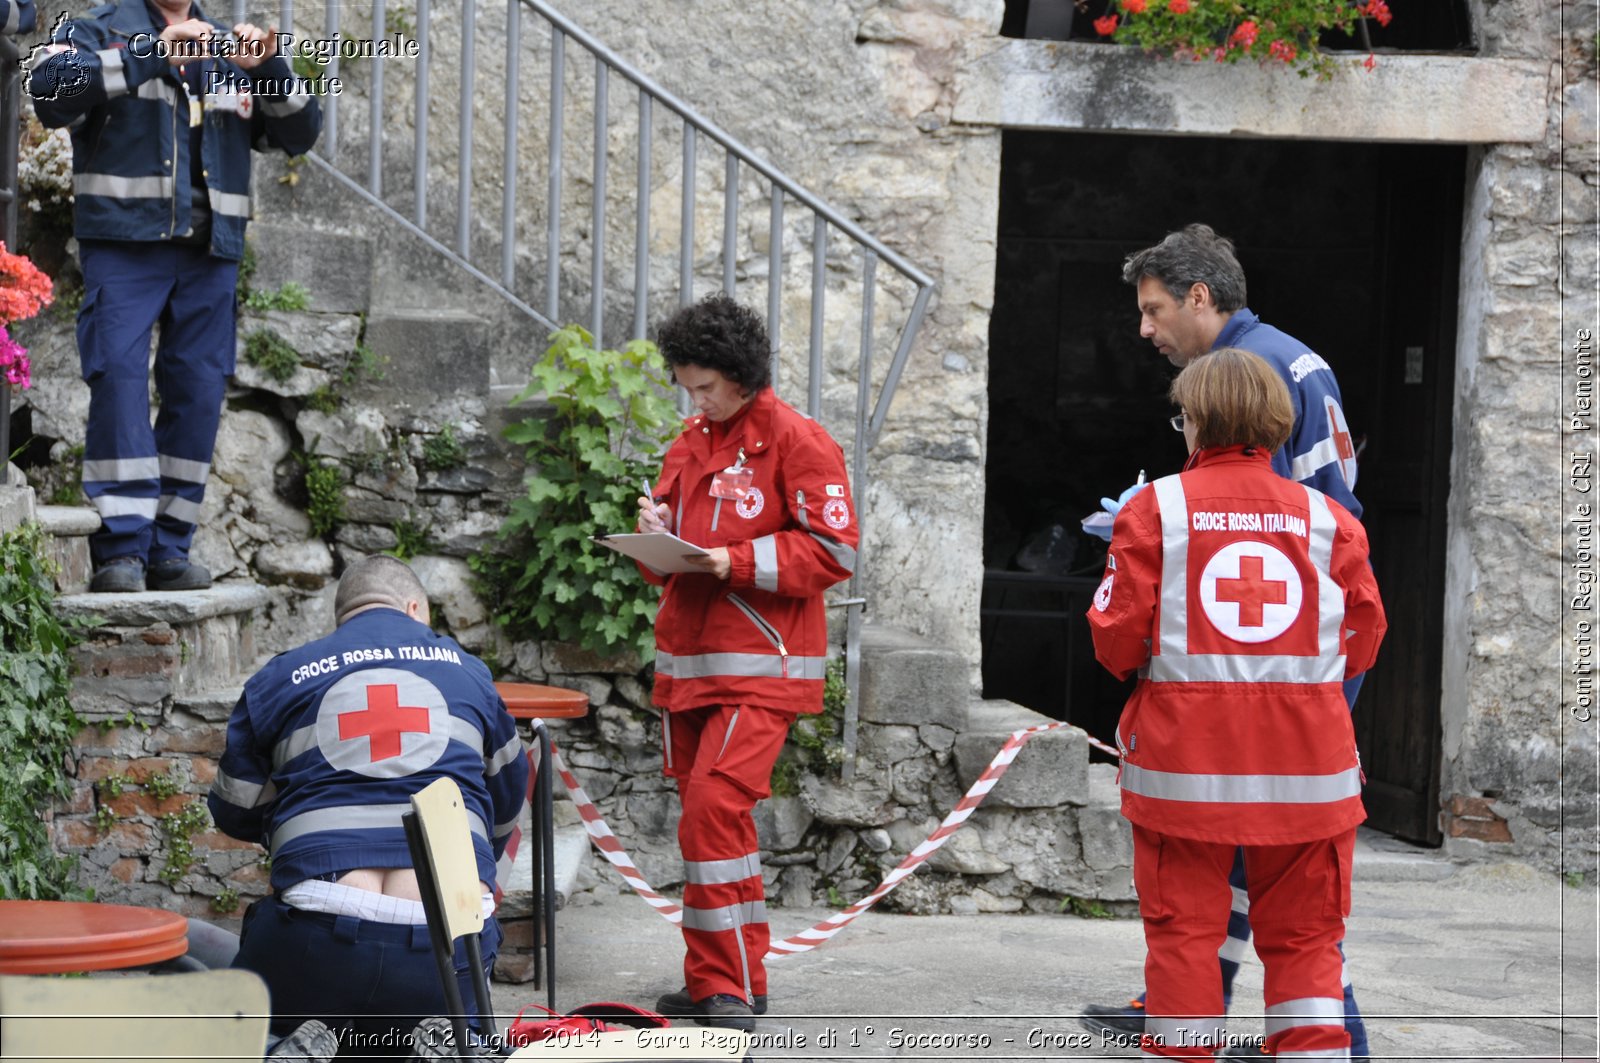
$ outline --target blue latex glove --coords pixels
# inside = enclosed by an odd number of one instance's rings
[[[1113,519],[1103,521],[1085,522],[1084,529],[1087,533],[1097,536],[1107,542],[1111,542],[1114,519],[1124,505],[1136,494],[1149,485],[1141,480],[1123,491],[1116,499],[1101,497],[1102,510]]]

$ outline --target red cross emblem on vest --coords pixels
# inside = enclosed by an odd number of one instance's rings
[[[429,710],[425,706],[400,706],[398,686],[394,684],[373,684],[366,688],[366,710],[343,713],[337,720],[340,740],[368,737],[370,757],[373,762],[399,756],[402,750],[402,734],[407,732],[430,733]]]
[[[1323,399],[1328,419],[1329,438],[1333,444],[1340,473],[1347,487],[1354,489],[1358,470],[1357,456],[1352,434],[1349,429],[1341,408],[1330,395]]]
[[[1281,605],[1288,602],[1287,581],[1264,579],[1263,560],[1260,556],[1240,556],[1240,575],[1236,578],[1218,578],[1216,582],[1216,600],[1239,605],[1239,626],[1258,628],[1264,626],[1263,607],[1268,604]]]

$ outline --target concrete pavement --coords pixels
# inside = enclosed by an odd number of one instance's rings
[[[759,1022],[757,1059],[953,1058],[970,1059],[1088,1059],[1136,1056],[1129,1048],[1102,1044],[1079,1026],[1076,1013],[1084,1003],[1115,1003],[1140,986],[1144,948],[1139,922],[1028,914],[920,917],[869,912],[820,949],[770,964],[772,1012]],[[1452,864],[1439,855],[1364,830],[1358,843],[1353,906],[1347,937],[1347,957],[1377,1059],[1482,1060],[1596,1060],[1596,892],[1564,885],[1556,876],[1517,863]],[[605,884],[577,896],[558,916],[558,1005],[564,1009],[592,1001],[619,1000],[650,1007],[657,995],[682,984],[679,932],[639,899],[602,863]],[[1252,955],[1237,980],[1230,1034],[1261,1034],[1261,968]],[[829,911],[774,908],[774,936],[787,936],[817,922]],[[530,986],[496,985],[497,1010],[506,1015],[544,995]]]

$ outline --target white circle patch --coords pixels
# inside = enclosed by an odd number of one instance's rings
[[[1103,612],[1109,607],[1114,579],[1114,573],[1108,572],[1094,594],[1093,603],[1097,610]]]
[[[850,519],[849,507],[843,499],[834,498],[824,504],[822,512],[824,520],[830,527],[840,531],[849,525]]]
[[[1299,573],[1286,555],[1270,544],[1247,540],[1229,544],[1218,551],[1206,564],[1200,579],[1199,595],[1205,615],[1221,633],[1233,640],[1248,643],[1266,642],[1284,633],[1299,615],[1304,597]]]
[[[745,495],[737,500],[735,508],[739,516],[746,519],[752,519],[761,513],[764,507],[764,496],[759,488],[753,486],[745,490]]]
[[[446,699],[436,686],[412,672],[390,668],[368,668],[353,672],[334,683],[323,696],[315,726],[318,747],[331,766],[376,779],[405,777],[432,766],[443,755],[449,740],[449,714]]]
[[[1358,463],[1353,439],[1339,404],[1330,397],[1324,397],[1324,404],[1328,420],[1329,440],[1332,444],[1340,473],[1347,487],[1353,490],[1358,475]]]

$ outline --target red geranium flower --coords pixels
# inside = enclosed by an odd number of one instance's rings
[[[1190,0],[1169,0],[1168,7],[1171,13],[1177,15],[1182,15],[1188,13],[1191,7]]]
[[[50,303],[52,296],[51,280],[25,256],[12,254],[6,251],[3,242],[0,242],[0,326],[35,316],[40,308]]]
[[[1119,18],[1114,14],[1109,14],[1093,21],[1093,27],[1100,36],[1109,36],[1113,34],[1118,24]]]
[[[1247,19],[1239,24],[1232,34],[1231,43],[1247,49],[1255,43],[1258,37],[1258,27],[1255,21]]]
[[[1147,5],[1147,0],[1121,0],[1121,6],[1125,12],[1131,15],[1140,14],[1145,12]]]
[[[1272,42],[1269,50],[1271,57],[1287,64],[1293,61],[1297,53],[1295,46],[1287,41],[1280,39]]]
[[[1369,0],[1362,9],[1363,14],[1376,20],[1380,26],[1386,27],[1392,20],[1392,13],[1386,0]]]
[[[1370,71],[1375,68],[1376,62],[1375,55],[1370,53],[1362,64],[1366,70]]]

